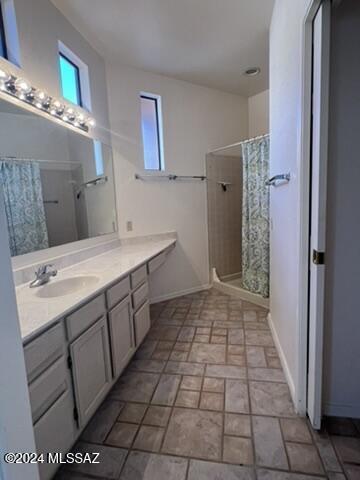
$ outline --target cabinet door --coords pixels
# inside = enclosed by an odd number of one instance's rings
[[[56,453],[66,454],[73,444],[76,437],[76,428],[74,422],[74,405],[72,393],[70,388],[63,393],[51,407],[38,421],[34,426],[34,435],[38,454]],[[59,465],[57,464],[47,463],[46,461],[43,463],[39,463],[40,480],[48,480],[53,477]]]
[[[104,398],[111,385],[111,366],[109,348],[109,338],[106,317],[102,318],[70,345],[70,352],[72,360],[72,367],[75,395],[77,405],[79,420],[79,426],[83,427],[92,416]]]
[[[120,374],[128,362],[134,350],[133,328],[130,301],[131,298],[127,297],[109,313],[109,321],[110,335],[113,369],[114,377],[117,378]]]
[[[150,316],[149,303],[147,300],[142,307],[134,314],[134,321],[136,340],[136,346],[138,347],[144,339],[150,328]]]

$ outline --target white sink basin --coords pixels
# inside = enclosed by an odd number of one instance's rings
[[[87,276],[79,276],[61,280],[54,280],[47,284],[41,287],[36,290],[36,295],[41,298],[50,298],[59,297],[67,295],[72,294],[80,290],[93,286],[99,282],[99,278],[96,276],[89,275]]]

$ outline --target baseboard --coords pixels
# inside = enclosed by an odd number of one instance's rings
[[[202,291],[207,290],[211,288],[211,284],[205,284],[199,286],[168,294],[159,296],[151,299],[150,302],[152,304],[160,302],[169,300],[186,295]]]
[[[325,403],[323,407],[323,411],[324,415],[329,416],[343,417],[354,418],[360,418],[360,405],[346,405],[329,403]]]
[[[271,316],[270,311],[268,314],[268,322],[271,330],[275,345],[279,354],[280,361],[286,378],[288,384],[295,409],[297,404],[296,399],[296,394],[295,385],[284,353],[282,348],[274,325]]]
[[[222,276],[221,279],[223,281],[228,281],[234,279],[240,278],[242,276],[242,272],[239,272],[235,273]]]

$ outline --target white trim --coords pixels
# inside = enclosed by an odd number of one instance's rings
[[[160,171],[166,171],[165,165],[164,146],[163,124],[162,103],[162,99],[161,95],[156,94],[149,92],[143,91],[139,91],[139,96],[140,100],[142,96],[146,96],[155,100],[157,105],[157,120],[159,132],[158,131],[160,146],[159,144],[160,154]],[[145,169],[145,162],[143,157],[144,169],[147,173],[152,172],[157,173],[158,170]],[[141,126],[142,149],[144,153],[143,139],[142,130],[142,124]]]
[[[169,300],[180,297],[186,295],[202,291],[208,290],[212,287],[211,286],[210,284],[206,284],[195,287],[194,287],[180,291],[158,296],[158,297],[151,298],[150,303],[153,304],[160,302]]]
[[[301,107],[300,111],[301,125],[299,136],[298,170],[299,174],[299,197],[298,201],[299,209],[297,213],[299,220],[299,265],[297,322],[294,334],[298,340],[297,366],[294,401],[296,409],[300,415],[306,414],[307,400],[307,369],[308,347],[308,314],[309,244],[309,234],[310,182],[310,158],[311,136],[311,95],[312,73],[312,23],[322,0],[312,0],[304,19],[302,35],[303,40],[302,55],[302,62]]]
[[[89,70],[88,65],[69,48],[61,41],[59,39],[58,44],[58,52],[62,54],[66,57],[72,62],[79,68],[80,78],[80,92],[82,104],[77,106],[91,112],[92,110],[91,94],[90,85]],[[58,66],[59,72],[59,76],[60,92],[62,93],[61,75],[60,70],[60,65]],[[68,103],[70,102],[66,99],[65,99]]]
[[[228,295],[230,295],[260,306],[269,309],[269,299],[261,297],[260,295],[252,293],[242,288],[224,282],[220,280],[218,276],[215,267],[212,270],[212,286],[219,291]]]
[[[331,416],[341,417],[356,418],[360,418],[360,405],[347,405],[332,403],[327,403],[323,405],[324,415]]]
[[[280,341],[274,324],[271,317],[270,311],[267,316],[269,325],[273,338],[275,345],[279,355],[280,360],[290,392],[295,408],[296,412],[300,415],[304,415],[304,412],[300,411],[298,408],[297,396],[296,393],[294,380],[291,374],[290,369],[287,362],[286,357],[282,349]]]

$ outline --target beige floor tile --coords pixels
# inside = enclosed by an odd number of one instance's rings
[[[225,363],[226,357],[226,345],[200,344],[194,343],[190,351],[188,358],[189,362],[206,363],[212,363],[216,364]]]
[[[213,328],[212,330],[212,334],[218,336],[227,336],[227,329],[223,328]]]
[[[188,352],[177,351],[173,351],[170,356],[170,360],[177,361],[186,361],[188,356]]]
[[[306,443],[312,443],[312,439],[306,420],[301,418],[294,418],[292,419],[280,419],[280,423],[283,435],[285,441],[297,442]]]
[[[176,400],[175,405],[180,407],[197,408],[199,404],[200,392],[187,390],[180,390],[177,396]]]
[[[210,412],[202,410],[196,410],[180,408],[174,408],[165,437],[163,445],[163,452],[182,456],[188,456],[213,460],[221,460],[222,429],[223,427],[222,414],[217,412]]]
[[[225,411],[235,413],[250,413],[248,387],[246,382],[241,380],[226,379],[225,388]]]
[[[233,365],[244,366],[246,365],[245,359],[244,355],[238,355],[228,354],[227,359],[227,364]]]
[[[249,367],[248,370],[248,376],[249,380],[264,381],[286,383],[286,380],[283,372],[281,369],[263,368],[253,368]]]
[[[201,343],[209,343],[210,339],[210,335],[206,335],[196,334],[194,338],[194,342]]]
[[[201,409],[218,411],[222,411],[224,407],[224,398],[222,393],[217,393],[205,392],[203,391],[201,395],[200,406]]]
[[[247,378],[246,368],[237,366],[225,365],[206,365],[206,376],[213,377],[226,378],[243,379]]]
[[[253,468],[243,466],[196,460],[190,460],[190,465],[188,477],[188,480],[255,480],[255,473]]]
[[[124,407],[120,414],[118,418],[118,420],[122,422],[133,423],[141,423],[148,405],[133,403],[127,403]]]
[[[175,351],[180,351],[187,352],[189,351],[191,347],[191,343],[189,342],[176,342],[173,349]]]
[[[322,474],[324,473],[320,458],[315,447],[316,446],[294,443],[287,443],[286,445],[291,469],[295,471],[311,474]]]
[[[148,409],[144,418],[143,423],[148,425],[164,427],[166,426],[171,412],[171,408],[166,406],[157,406],[151,405]]]
[[[182,381],[180,385],[180,388],[186,390],[193,390],[197,391],[201,390],[202,381],[202,377],[190,376],[183,376]]]
[[[212,335],[210,341],[210,343],[215,344],[226,344],[226,337],[224,336]]]
[[[240,355],[244,355],[245,351],[245,347],[244,346],[236,345],[228,345],[228,354]]]
[[[245,341],[246,345],[261,346],[272,346],[274,345],[271,333],[267,331],[251,330],[245,330]]]
[[[225,388],[224,379],[205,377],[204,380],[203,387],[203,391],[218,393],[223,393]]]
[[[138,429],[138,425],[134,424],[122,423],[115,423],[108,436],[105,443],[112,446],[128,448],[130,447],[136,434]]]
[[[247,437],[251,437],[251,423],[250,416],[248,415],[239,414],[225,413],[224,424],[224,433],[228,435],[235,436]]]
[[[165,429],[157,427],[143,425],[141,426],[134,443],[134,448],[137,449],[149,451],[153,452],[157,452],[160,450],[161,444]]]
[[[233,464],[252,465],[254,462],[254,457],[252,443],[251,439],[238,437],[224,436],[223,455],[223,461],[228,462]]]
[[[277,418],[254,416],[252,418],[252,424],[254,437],[255,453],[257,465],[272,468],[287,470],[289,467],[285,449],[282,438],[279,422]]]
[[[160,379],[159,383],[156,389],[151,402],[152,404],[165,405],[173,405],[175,400],[178,388],[180,384],[181,377],[176,375],[163,374]]]
[[[267,365],[265,353],[263,347],[248,346],[246,347],[247,363],[249,367],[266,367]]]
[[[129,455],[127,459],[121,475],[120,480],[185,480],[188,463],[187,459],[178,458],[166,455],[162,455],[151,453],[132,451]]]
[[[251,407],[252,414],[290,417],[296,417],[288,386],[286,384],[267,382],[257,382],[251,381],[249,383],[249,387]]]
[[[136,372],[127,372],[121,376],[119,380],[111,392],[111,396],[120,400],[144,403],[148,403],[150,400],[160,377],[160,374]]]

